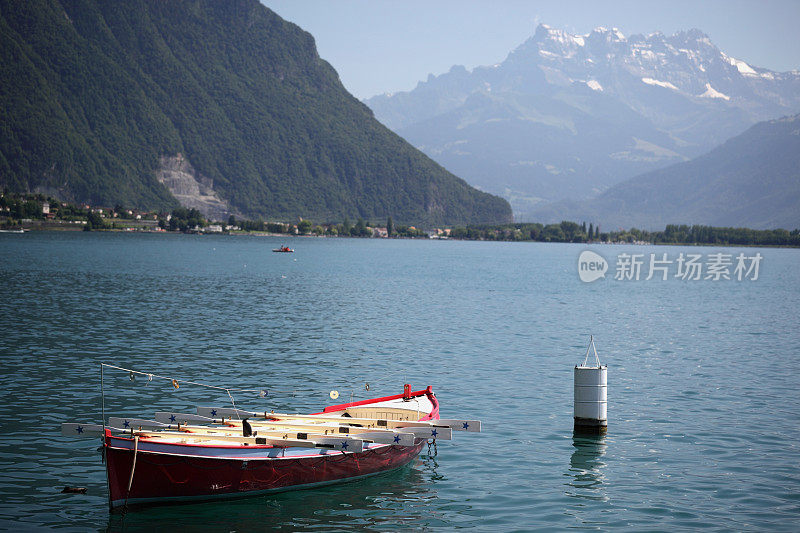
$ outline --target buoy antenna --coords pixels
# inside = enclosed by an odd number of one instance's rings
[[[586,352],[584,361],[582,366],[586,368],[590,351],[594,353],[597,368],[601,367],[599,359],[593,339],[593,335],[590,335],[590,343],[588,347]]]

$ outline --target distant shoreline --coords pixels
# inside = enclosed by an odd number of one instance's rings
[[[593,244],[670,244],[674,245],[800,247],[800,230],[772,229],[761,230],[739,227],[714,227],[705,225],[667,224],[663,230],[651,231],[634,228],[603,232],[594,223],[567,221],[547,224],[535,222],[455,226],[444,224],[438,227],[432,224],[424,229],[411,225],[395,224],[391,216],[387,216],[385,225],[359,217],[353,225],[346,216],[342,222],[315,223],[299,216],[297,222],[266,222],[262,220],[238,220],[232,215],[225,221],[209,220],[196,208],[175,208],[170,213],[128,209],[120,205],[111,208],[71,204],[38,194],[5,194],[0,194],[0,224],[7,230],[25,228],[29,230],[146,232],[151,233],[179,232],[193,234],[218,234],[286,237],[299,236],[321,236],[363,238],[415,238],[449,240],[520,242],[549,242]]]
[[[178,231],[152,230],[131,230],[119,228],[95,229],[95,233],[142,234],[222,236],[236,237],[242,236],[293,238],[357,239],[362,240],[412,240],[435,241],[482,242],[523,243],[546,244],[580,244],[586,246],[682,246],[732,248],[777,248],[798,249],[800,245],[784,244],[741,244],[719,243],[679,243],[657,242],[609,242],[597,241],[575,242],[520,240],[472,239],[456,238],[452,237],[444,238],[435,238],[396,236],[389,238],[361,237],[356,236],[322,235],[309,234],[305,235],[290,235],[286,234],[254,231],[243,231],[204,233],[189,233]],[[84,232],[83,226],[67,226],[59,227],[55,226],[43,227],[34,225],[32,226],[23,226],[25,233],[34,232],[52,232],[56,233],[71,232]]]

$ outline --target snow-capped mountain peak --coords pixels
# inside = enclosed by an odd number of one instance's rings
[[[606,28],[601,26],[594,29],[589,35],[593,35],[598,36],[608,42],[621,41],[625,41],[626,39],[624,35],[618,28],[611,28],[610,30]]]
[[[666,36],[658,31],[647,35],[637,34],[627,37],[617,28],[598,27],[587,34],[575,34],[540,23],[532,37],[511,53],[505,63],[516,67],[537,65],[544,73],[548,83],[562,86],[584,80],[593,80],[611,92],[620,91],[627,81],[632,87],[646,79],[660,82],[644,84],[654,87],[668,88],[694,98],[705,95],[708,84],[715,91],[729,97],[725,101],[735,102],[739,98],[746,98],[759,89],[748,85],[747,79],[757,84],[757,80],[772,81],[798,77],[792,73],[779,73],[752,66],[743,60],[730,57],[716,47],[708,35],[696,28]]]
[[[466,69],[460,66],[421,82],[415,90],[388,97],[379,95],[367,101],[378,119],[471,184],[508,198],[519,217],[531,212],[539,202],[588,197],[630,176],[702,154],[758,121],[800,111],[800,72],[774,72],[723,53],[703,31],[694,28],[667,36],[660,32],[626,35],[618,29],[598,27],[582,35],[542,24],[498,65]]]

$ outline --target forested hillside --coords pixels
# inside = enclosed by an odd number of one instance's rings
[[[196,190],[232,213],[252,218],[276,219],[301,216],[322,220],[350,218],[380,219],[391,215],[398,222],[423,224],[505,222],[512,218],[508,202],[471,188],[376,121],[368,108],[346,92],[333,68],[318,56],[312,35],[287,22],[255,0],[213,1],[57,1],[20,2],[1,0],[0,9],[0,184],[16,192],[40,191],[66,200],[102,205],[120,204],[150,209],[176,207],[178,197],[190,199]],[[164,179],[169,170],[180,179]]]

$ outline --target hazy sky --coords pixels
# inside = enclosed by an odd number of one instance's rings
[[[261,0],[284,18],[297,24],[315,37],[320,56],[334,66],[347,89],[360,99],[380,93],[410,90],[430,73],[441,74],[457,63],[471,68],[500,62],[515,48],[533,34],[538,22],[577,33],[587,33],[597,26],[617,27],[626,35],[661,31],[666,34],[697,27],[708,34],[716,45],[727,54],[757,66],[783,71],[800,68],[800,0],[664,0],[657,2],[642,0],[599,1],[442,0]]]

